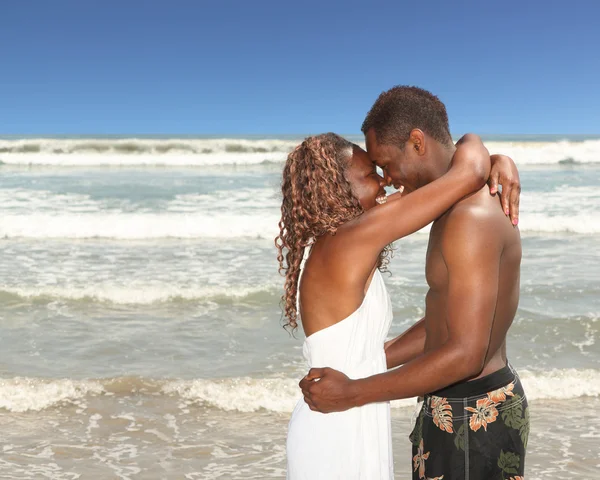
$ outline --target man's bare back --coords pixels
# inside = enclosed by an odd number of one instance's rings
[[[521,258],[521,245],[519,232],[506,217],[497,196],[491,196],[487,184],[483,189],[459,202],[432,225],[426,257],[426,278],[429,288],[426,298],[426,308],[424,321],[426,334],[424,353],[433,350],[444,344],[448,339],[447,316],[449,309],[449,281],[451,276],[464,275],[464,271],[449,267],[446,257],[450,251],[456,256],[456,250],[469,254],[470,244],[458,241],[457,230],[461,230],[468,226],[471,231],[474,227],[480,242],[488,243],[490,247],[472,265],[476,268],[485,268],[487,264],[498,262],[497,277],[497,297],[489,345],[483,369],[477,378],[496,371],[506,365],[506,334],[512,322],[518,305],[519,295],[519,269]],[[463,297],[460,301],[469,301]],[[458,278],[459,283],[464,279]]]

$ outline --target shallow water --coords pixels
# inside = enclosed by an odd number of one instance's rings
[[[59,145],[50,140],[26,154],[0,149],[0,323],[0,478],[221,478],[284,478],[287,418],[299,396],[297,382],[306,370],[301,356],[302,334],[292,337],[281,328],[280,298],[283,279],[278,276],[273,239],[277,231],[281,162],[293,141],[286,139],[207,142],[199,138],[184,148],[147,145],[90,153],[75,140]],[[515,140],[494,144],[494,150],[512,154],[519,164],[523,187],[521,228],[523,243],[521,302],[509,339],[509,357],[521,376],[531,405],[532,426],[527,463],[527,479],[600,478],[599,440],[600,350],[597,343],[600,333],[600,143],[593,139],[583,142],[529,142]],[[422,316],[425,285],[423,272],[427,230],[398,242],[386,281],[394,307],[393,335],[402,331]],[[410,478],[409,426],[413,399],[394,404],[393,424],[397,478]],[[190,153],[189,148],[212,149],[211,153]],[[574,161],[558,163],[570,155]],[[55,153],[62,148],[75,153]]]

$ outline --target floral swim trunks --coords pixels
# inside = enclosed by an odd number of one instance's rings
[[[425,396],[423,404],[410,437],[413,447],[413,480],[523,480],[526,448],[529,432],[529,411],[526,397],[518,376],[511,366],[507,366],[493,373],[475,380],[454,385]]]

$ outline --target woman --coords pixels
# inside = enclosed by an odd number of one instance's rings
[[[453,159],[452,167],[444,176],[404,197],[399,193],[387,196],[384,189],[386,184],[364,150],[333,133],[308,138],[289,155],[283,174],[283,198],[280,234],[276,239],[281,269],[286,271],[284,307],[287,324],[295,330],[300,317],[306,337],[302,350],[310,367],[328,366],[343,372],[351,378],[360,378],[386,371],[384,344],[392,319],[391,303],[379,270],[385,267],[389,243],[416,231],[433,221],[464,196],[480,189],[487,179],[490,169],[489,154],[477,136],[470,135],[460,142]],[[325,415],[312,411],[302,399],[294,410],[288,432],[288,479],[393,479],[390,414],[388,403],[372,404],[342,412]],[[303,267],[300,281],[301,265],[308,246],[310,253]]]

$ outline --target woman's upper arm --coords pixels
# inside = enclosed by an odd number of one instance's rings
[[[343,229],[345,240],[359,244],[352,247],[362,249],[366,255],[369,250],[376,256],[386,246],[396,240],[416,232],[436,219],[467,194],[479,190],[485,183],[489,175],[490,167],[489,153],[477,135],[468,134],[461,138],[460,143],[453,157],[451,167],[446,174],[424,186],[408,194],[396,194],[389,196],[386,203],[372,208],[347,224]]]
[[[451,171],[442,177],[408,194],[395,194],[389,197],[387,203],[375,207],[364,213],[347,226],[345,234],[349,239],[360,244],[362,248],[371,249],[377,254],[386,246],[396,240],[416,232],[436,219],[462,198],[484,184],[486,179],[468,178],[462,173]]]

